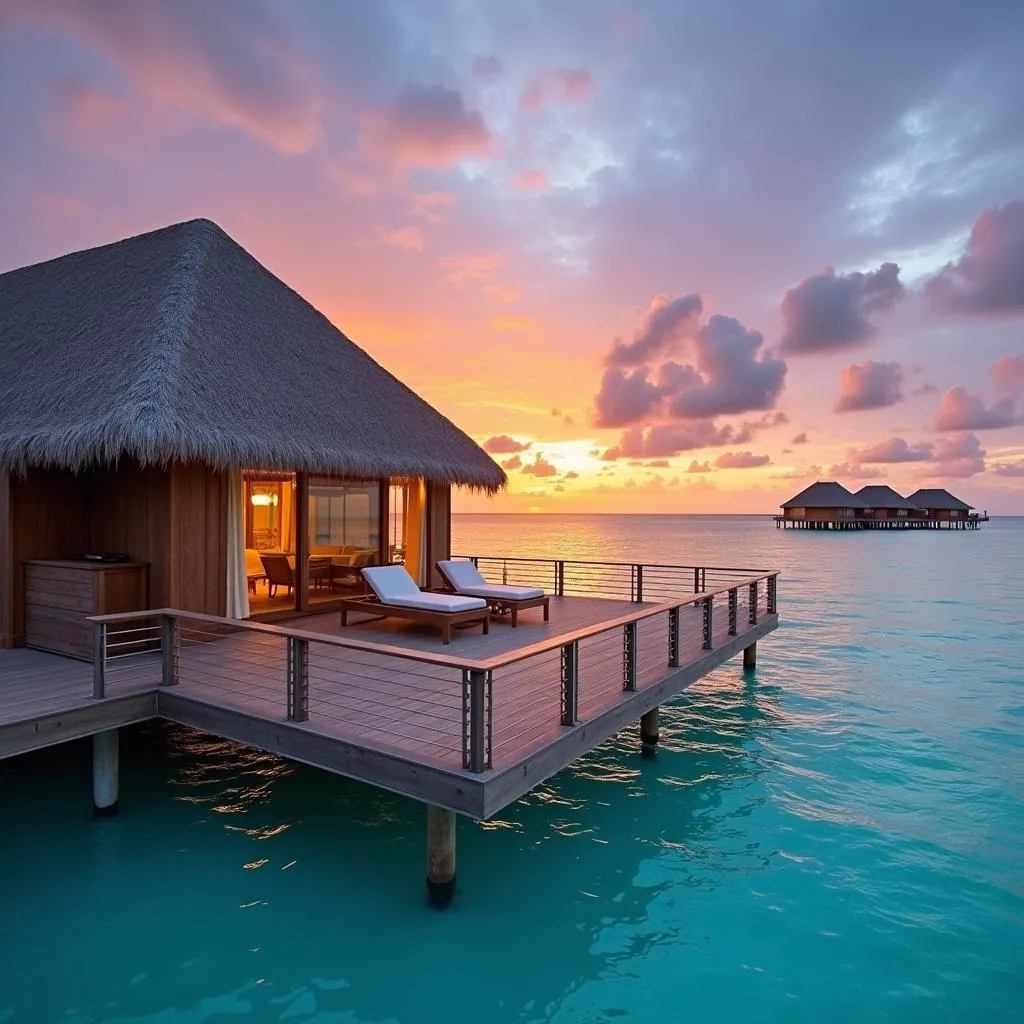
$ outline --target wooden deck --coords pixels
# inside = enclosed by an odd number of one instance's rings
[[[549,622],[543,623],[539,609],[524,612],[516,629],[497,618],[486,637],[477,630],[456,631],[452,644],[442,648],[438,631],[395,620],[358,623],[341,631],[337,612],[308,616],[275,626],[228,631],[201,618],[182,618],[174,686],[161,685],[164,665],[160,651],[107,660],[104,699],[93,699],[93,665],[30,650],[0,651],[0,758],[157,716],[267,750],[478,818],[488,818],[567,764],[777,627],[778,615],[762,606],[751,625],[745,587],[736,611],[737,630],[730,634],[728,606],[716,604],[710,641],[705,630],[704,608],[695,602],[678,604],[678,666],[670,666],[668,606],[589,597],[553,597]],[[485,712],[490,766],[476,773],[466,768],[468,672],[486,673],[490,698]],[[289,721],[287,700],[288,654],[296,634],[308,648],[308,719]],[[563,648],[571,643],[578,654],[578,707],[573,725],[563,725]],[[635,620],[633,691],[624,689],[624,620]]]

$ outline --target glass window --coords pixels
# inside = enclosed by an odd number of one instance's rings
[[[312,604],[327,601],[344,594],[363,590],[364,582],[361,573],[363,567],[380,563],[381,533],[381,483],[374,481],[338,481],[321,478],[311,480],[309,491],[309,599]]]
[[[253,470],[243,473],[243,496],[246,568],[248,577],[250,614],[295,609],[297,597],[294,585],[295,519],[295,478],[293,474],[275,474]]]

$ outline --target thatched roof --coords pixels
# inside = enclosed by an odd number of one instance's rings
[[[0,468],[47,466],[76,469],[129,456],[142,462],[199,461],[218,467],[243,466],[373,476],[419,477],[495,491],[507,482],[503,471],[477,444],[355,345],[318,312],[209,220],[194,220],[0,275]]]
[[[901,509],[910,511],[918,508],[887,485],[868,485],[861,488],[856,494],[869,507],[879,509]]]
[[[908,497],[908,501],[917,509],[944,510],[970,511],[973,507],[958,499],[945,489],[937,488],[933,489],[919,489]]]
[[[864,508],[868,507],[865,502],[837,482],[818,481],[806,488],[797,495],[782,504],[782,508],[798,507],[803,508],[837,508],[841,507],[856,508]]]

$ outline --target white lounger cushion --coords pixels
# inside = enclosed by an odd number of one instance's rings
[[[467,611],[485,608],[487,603],[480,599],[455,595],[423,593],[402,565],[363,567],[362,573],[381,603],[428,610],[454,612]]]
[[[544,597],[543,589],[497,584],[489,584],[470,560],[442,560],[437,564],[458,593],[493,599],[522,600]]]

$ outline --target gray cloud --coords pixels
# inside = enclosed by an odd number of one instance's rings
[[[1001,463],[992,467],[994,474],[999,476],[1019,478],[1017,477],[1024,477],[1024,460],[1018,460],[1017,462],[1009,463]]]
[[[884,263],[876,270],[869,273],[855,272],[837,275],[832,267],[820,274],[809,277],[787,291],[782,301],[781,310],[784,328],[780,348],[783,353],[793,355],[838,351],[859,347],[875,336],[876,329],[870,317],[874,314],[891,310],[906,292],[899,278],[899,266],[893,263]]]
[[[650,312],[643,327],[629,344],[616,339],[607,360],[613,366],[637,366],[665,354],[679,345],[685,336],[694,326],[703,309],[702,298],[696,294],[688,294],[672,300],[659,302]]]
[[[869,361],[862,364],[851,364],[842,371],[840,377],[840,392],[835,407],[836,412],[869,410],[889,407],[903,400],[902,386],[904,378],[903,366],[895,362],[877,362]]]
[[[600,427],[628,426],[647,418],[658,408],[664,396],[664,389],[650,381],[648,369],[644,366],[628,372],[615,367],[608,367],[604,373],[599,391],[595,399],[595,424]]]
[[[503,71],[503,66],[501,61],[497,57],[493,55],[479,56],[475,57],[472,63],[472,69],[475,75],[485,78],[491,78],[500,76]]]
[[[1015,200],[1003,206],[986,209],[974,223],[966,249],[959,259],[950,263],[926,282],[925,292],[938,309],[967,314],[1011,314],[1024,312],[1024,200]]]
[[[809,443],[809,439],[806,432],[801,432],[793,438],[791,443],[795,445],[805,444]]]
[[[759,332],[746,329],[737,319],[715,314],[697,333],[695,340],[697,366],[704,382],[683,388],[671,401],[670,410],[675,417],[697,419],[773,408],[784,386],[787,367],[786,362],[761,353],[764,338]]]
[[[464,158],[487,156],[491,143],[491,136],[480,112],[468,109],[460,91],[441,85],[425,86],[407,84],[389,105],[369,111],[363,118],[361,140],[367,152],[383,162],[400,166],[436,168],[444,168]]]

